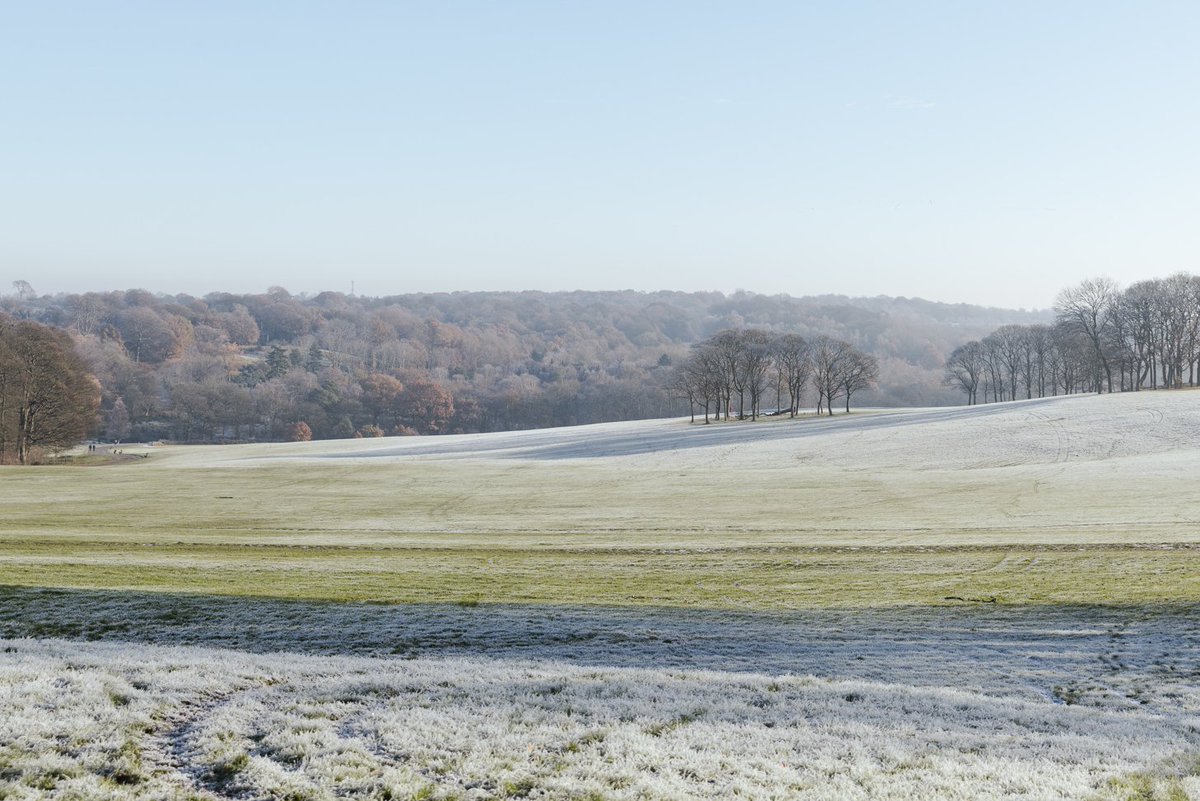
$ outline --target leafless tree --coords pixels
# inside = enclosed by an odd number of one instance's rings
[[[162,363],[175,354],[179,343],[175,333],[164,318],[147,307],[135,306],[123,312],[117,319],[117,326],[125,344],[135,362]]]
[[[1082,335],[1091,346],[1093,360],[1097,368],[1096,391],[1101,392],[1106,384],[1110,392],[1113,385],[1111,367],[1106,346],[1110,340],[1110,334],[1113,324],[1113,315],[1120,289],[1111,279],[1102,277],[1085,280],[1077,286],[1062,291],[1056,300],[1055,309],[1059,322]]]
[[[105,417],[105,434],[111,441],[124,441],[130,435],[130,419],[124,400],[118,397]]]
[[[721,367],[725,413],[725,420],[731,419],[732,394],[737,391],[739,398],[739,420],[742,415],[744,407],[744,396],[747,385],[744,370],[744,353],[745,343],[741,331],[734,329],[726,329],[711,337],[706,343],[716,361]]]
[[[751,413],[752,421],[756,420],[761,408],[761,399],[768,386],[768,379],[772,365],[771,337],[766,333],[755,328],[740,332],[742,341],[740,374],[743,378],[745,390],[750,395]]]
[[[794,334],[785,334],[775,339],[773,345],[774,359],[782,381],[787,387],[789,395],[789,416],[794,418],[798,412],[802,394],[812,374],[812,363],[809,345],[802,336]]]
[[[976,405],[978,392],[984,382],[987,368],[983,344],[976,340],[967,343],[955,349],[945,363],[946,374],[945,379],[946,384],[959,389],[966,394],[968,405]]]
[[[1028,367],[1026,371],[1026,381],[1032,395],[1032,386],[1036,381],[1038,398],[1046,396],[1048,362],[1054,346],[1050,326],[1043,324],[1035,324],[1027,327],[1026,340],[1027,347]]]
[[[1093,350],[1092,344],[1077,327],[1060,323],[1055,326],[1053,330],[1058,381],[1058,385],[1064,395],[1092,389],[1092,384],[1086,381],[1096,379],[1092,358]]]
[[[695,405],[703,406],[703,417],[706,424],[710,422],[710,407],[715,406],[719,418],[720,405],[725,384],[724,374],[725,366],[718,352],[707,343],[700,343],[694,347],[685,361],[675,367],[670,383],[670,390],[678,397],[682,397],[688,400],[693,423],[695,419]]]
[[[1005,325],[990,334],[984,340],[989,346],[1008,383],[1008,398],[1013,400],[1017,399],[1017,380],[1025,363],[1026,343],[1025,327],[1017,325]]]
[[[1177,388],[1183,385],[1185,368],[1189,374],[1188,383],[1195,383],[1194,364],[1196,357],[1197,329],[1200,324],[1200,305],[1194,277],[1184,273],[1178,273],[1160,281],[1157,296],[1160,354],[1163,371],[1163,386]]]
[[[826,336],[820,336],[813,342],[812,351],[813,382],[818,394],[817,414],[821,413],[824,408],[831,417],[833,413],[833,403],[843,390],[843,379],[846,362],[850,357],[853,349],[847,342]]]
[[[1155,343],[1158,297],[1161,282],[1154,280],[1136,282],[1126,289],[1120,300],[1119,313],[1131,358],[1131,389],[1140,390],[1149,383],[1152,387],[1157,386],[1157,364]]]
[[[696,405],[699,399],[699,384],[693,377],[693,365],[690,359],[688,361],[675,365],[667,382],[667,389],[673,397],[684,399],[688,402],[690,417],[690,422],[695,422],[695,413]],[[707,422],[707,407],[705,413],[705,422]]]
[[[841,371],[841,390],[845,397],[845,413],[850,414],[851,395],[856,391],[869,389],[875,387],[878,380],[879,368],[877,359],[873,356],[862,352],[852,347],[842,363]]]

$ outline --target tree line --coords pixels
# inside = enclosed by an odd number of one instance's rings
[[[772,389],[775,396],[774,413],[782,413],[786,396],[788,416],[795,417],[805,394],[811,387],[817,398],[816,412],[832,415],[835,401],[844,397],[846,414],[850,412],[851,398],[854,393],[874,387],[879,377],[879,361],[845,341],[822,335],[810,341],[797,334],[774,335],[759,329],[727,329],[695,345],[673,374],[671,385],[673,392],[688,401],[691,419],[695,422],[697,408],[702,409],[704,423],[710,423],[710,415],[718,420],[745,419],[747,402],[751,421],[757,420]]]
[[[1003,325],[985,337],[957,346],[945,362],[945,382],[962,392],[970,404],[1085,392],[1106,392],[1195,386],[1200,358],[1200,277],[1181,272],[1165,278],[1137,282],[1123,290],[1108,278],[1091,278],[1062,291],[1056,299],[1052,324]]]

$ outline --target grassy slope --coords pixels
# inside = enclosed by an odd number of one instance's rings
[[[456,452],[363,459],[289,458],[375,447],[380,443],[160,449],[147,459],[108,467],[9,469],[0,474],[5,511],[0,523],[0,583],[29,586],[120,588],[336,600],[532,602],[764,609],[944,603],[946,597],[995,598],[1004,603],[1135,603],[1200,601],[1195,564],[1200,494],[1194,484],[1200,448],[1182,438],[1195,419],[1196,393],[1143,394],[1139,397],[1082,398],[921,424],[861,427],[863,420],[774,422],[754,430],[803,433],[802,426],[825,426],[816,437],[747,439],[735,433],[701,447],[688,447],[703,431],[678,423],[623,424],[572,431],[444,441]],[[493,443],[554,442],[559,436],[597,445],[622,437],[659,442],[649,453],[557,460],[481,447]],[[420,440],[395,447],[437,447],[444,440]]]

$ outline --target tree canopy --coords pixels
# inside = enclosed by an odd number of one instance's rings
[[[27,464],[43,452],[59,451],[79,443],[94,425],[100,400],[100,387],[89,373],[67,333],[27,321],[13,321],[0,317],[0,461]]]

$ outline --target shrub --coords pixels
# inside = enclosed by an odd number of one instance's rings
[[[306,442],[312,440],[312,431],[308,424],[302,420],[289,426],[286,432],[286,437],[287,441],[298,442]]]

